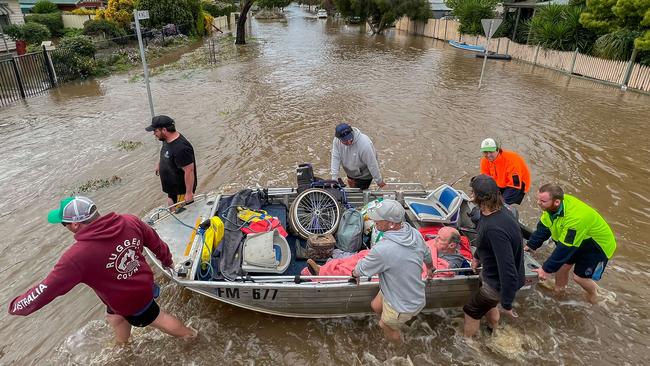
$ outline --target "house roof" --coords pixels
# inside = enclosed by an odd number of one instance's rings
[[[0,3],[0,15],[6,15],[8,16],[13,13],[9,7],[8,6],[8,5]]]
[[[537,0],[524,0],[526,1],[502,3],[504,7],[513,8],[534,8],[551,4],[566,5],[569,3],[569,0],[556,0],[544,1],[540,2]]]
[[[30,10],[38,1],[39,0],[19,0],[20,7],[22,12],[25,13],[25,12]],[[49,0],[53,3],[57,5],[76,5],[81,1],[79,0]]]
[[[429,0],[429,3],[432,11],[450,11],[453,10],[445,5],[444,0],[443,0]]]

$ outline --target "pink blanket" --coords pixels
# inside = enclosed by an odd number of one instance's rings
[[[351,276],[352,271],[356,266],[357,262],[366,256],[369,250],[363,250],[349,257],[337,259],[332,259],[320,267],[319,276]],[[434,240],[429,240],[425,242],[431,251],[432,258],[436,258],[435,265],[437,270],[448,269],[449,265],[447,261],[437,256],[437,251],[434,245]],[[455,272],[444,272],[442,273],[437,273],[434,277],[453,277]],[[301,276],[310,276],[311,274],[307,268],[304,268],[301,272]],[[425,265],[423,265],[422,278],[426,279],[427,274]]]

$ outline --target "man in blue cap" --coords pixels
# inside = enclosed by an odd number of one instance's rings
[[[339,171],[341,164],[347,176],[347,182],[348,186],[354,188],[367,189],[374,180],[380,188],[384,188],[385,184],[380,173],[378,159],[374,146],[370,138],[355,128],[346,123],[341,123],[335,127],[335,137],[333,140],[331,156],[331,175],[333,180],[339,179]]]

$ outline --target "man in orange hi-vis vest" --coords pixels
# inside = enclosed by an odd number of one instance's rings
[[[523,158],[516,153],[511,151],[502,149],[493,138],[485,138],[481,144],[481,151],[483,154],[480,165],[480,173],[491,176],[496,182],[501,191],[506,204],[520,204],[530,187],[530,171]]]

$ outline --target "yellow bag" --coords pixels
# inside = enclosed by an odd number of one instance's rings
[[[209,228],[205,231],[204,238],[204,243],[202,251],[201,259],[202,263],[210,263],[211,257],[212,252],[217,249],[221,242],[223,238],[224,234],[224,225],[222,221],[219,217],[215,216],[210,219],[210,224]]]
[[[262,210],[254,210],[243,207],[237,207],[238,213],[238,218],[247,223],[270,219],[273,218],[266,211]]]

